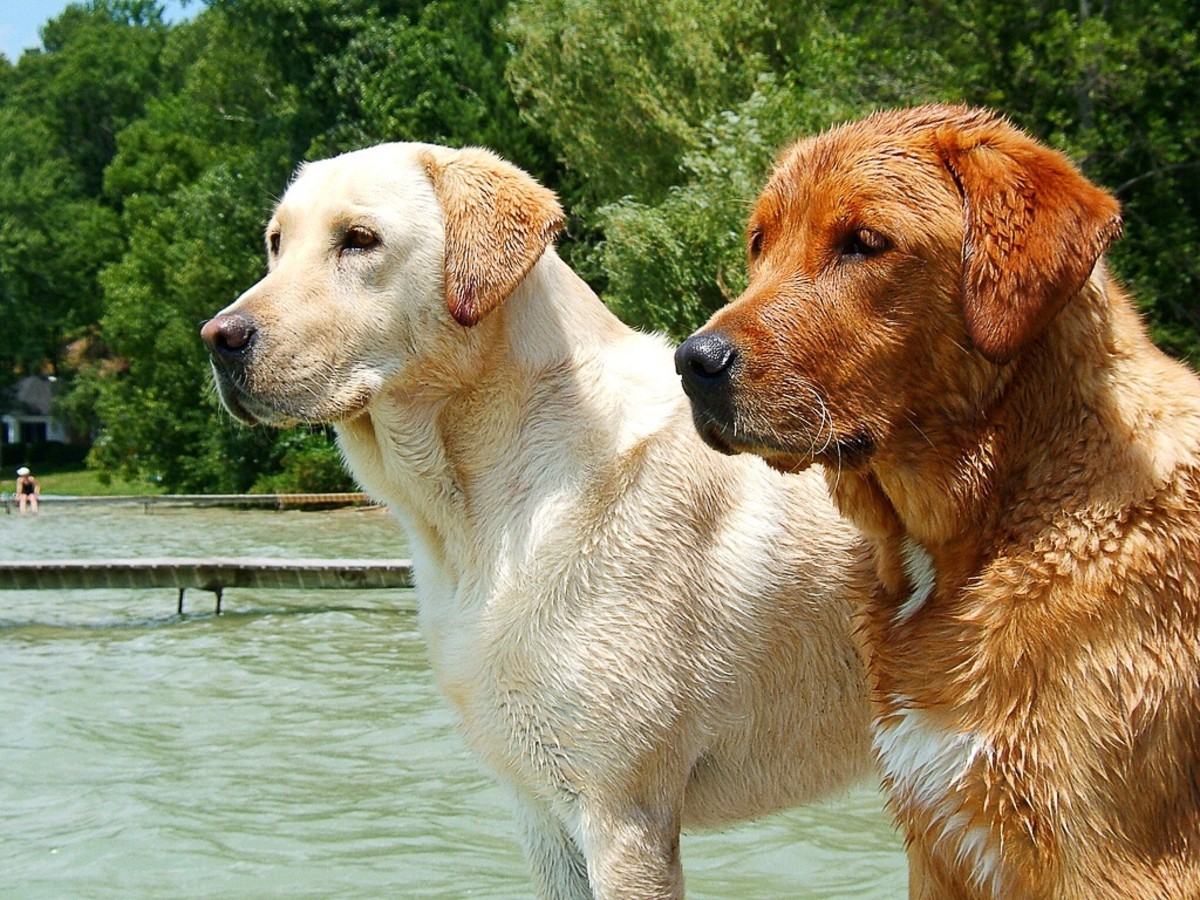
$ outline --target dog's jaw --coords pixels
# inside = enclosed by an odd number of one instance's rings
[[[730,436],[724,428],[693,407],[693,421],[699,435],[705,444],[715,451],[727,456],[746,454],[759,456],[772,468],[784,474],[797,474],[806,470],[817,461],[815,457],[779,451],[743,440],[736,436]]]
[[[226,373],[213,362],[211,368],[213,376],[213,382],[222,405],[227,412],[238,422],[248,427],[252,427],[262,424],[272,424],[269,417],[264,418],[249,409],[243,393]]]
[[[301,406],[292,404],[289,398],[267,399],[267,392],[255,392],[239,385],[229,376],[213,365],[214,380],[222,406],[239,422],[250,427],[261,425],[281,429],[303,424],[314,425],[331,425],[358,417],[371,404],[375,393],[369,385],[364,384],[337,397],[318,398],[318,402]]]

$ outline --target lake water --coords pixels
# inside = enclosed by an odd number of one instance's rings
[[[339,897],[522,898],[531,895],[526,870],[504,797],[456,736],[452,715],[432,684],[409,591],[340,591],[299,593],[241,589],[226,591],[223,616],[214,616],[212,595],[189,590],[185,616],[177,616],[175,591],[0,592],[0,896],[26,898]],[[289,512],[68,506],[50,501],[37,518],[0,514],[0,556],[23,559],[139,556],[406,557],[402,532],[380,511]],[[900,898],[907,884],[902,847],[873,785],[863,785],[838,800],[717,832],[685,835],[682,847],[689,897],[721,900],[767,898]]]

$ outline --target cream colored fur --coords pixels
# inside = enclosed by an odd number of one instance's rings
[[[215,366],[223,398],[236,416],[252,423],[334,422],[345,457],[365,489],[390,507],[408,532],[418,588],[421,624],[439,686],[457,710],[468,744],[513,793],[539,896],[556,898],[681,897],[680,824],[716,825],[815,799],[864,774],[870,753],[863,673],[849,633],[843,577],[853,536],[834,511],[819,474],[784,478],[749,456],[724,457],[706,448],[697,436],[665,342],[624,327],[547,245],[562,216],[551,194],[491,154],[414,145],[385,145],[302,167],[268,227],[268,241],[279,243],[268,275],[213,321],[238,315],[255,328],[253,343],[235,363]],[[482,271],[472,272],[475,240],[489,242]],[[503,200],[483,203],[461,192],[496,190]],[[532,256],[522,246],[541,227]]]

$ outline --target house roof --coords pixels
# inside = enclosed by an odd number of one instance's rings
[[[53,395],[57,387],[57,380],[49,376],[28,376],[18,381],[4,392],[4,410],[7,415],[17,415],[50,416],[53,405]]]

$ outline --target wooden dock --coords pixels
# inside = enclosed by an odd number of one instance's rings
[[[357,492],[340,493],[229,494],[174,494],[85,496],[42,494],[39,501],[41,505],[88,506],[139,506],[148,512],[157,508],[194,507],[252,508],[281,510],[290,509],[322,510],[353,506],[374,505],[374,501],[365,493]],[[12,512],[17,502],[16,494],[0,493],[0,502],[7,512]]]
[[[316,590],[339,589],[400,589],[413,587],[411,562],[404,560],[346,559],[301,559],[287,560],[252,558],[195,559],[191,558],[148,558],[140,559],[0,560],[0,590],[54,590],[175,588],[179,591],[178,611],[183,614],[184,592],[192,588],[215,593],[219,614],[225,588],[262,588]]]

